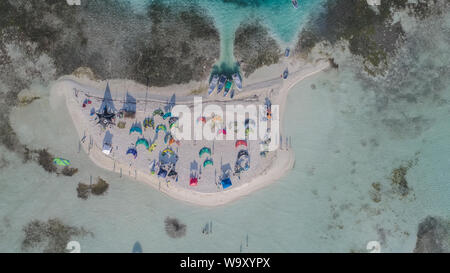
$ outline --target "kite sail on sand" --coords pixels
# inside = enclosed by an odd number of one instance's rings
[[[153,116],[159,115],[159,116],[163,117],[164,116],[164,112],[160,109],[159,108],[157,109],[153,112]]]
[[[229,187],[232,186],[232,183],[230,178],[226,178],[222,180],[221,183],[221,184],[224,190],[225,189]]]
[[[129,134],[133,134],[131,133],[136,132],[142,135],[142,130],[140,126],[134,126],[130,128],[130,130]]]
[[[200,157],[205,153],[209,154],[210,156],[211,154],[211,149],[207,147],[202,147],[204,148],[200,149],[199,153],[199,157]]]
[[[151,118],[148,117],[144,119],[143,124],[144,128],[150,128],[154,129],[154,120],[155,119]]]
[[[62,166],[68,166],[70,165],[70,161],[69,160],[57,157],[58,158],[54,158],[53,162],[55,165]]]
[[[212,159],[206,159],[203,164],[203,167],[205,167],[209,165],[214,165]]]
[[[137,155],[137,151],[134,147],[130,147],[130,149],[129,147],[126,153],[127,155],[129,154],[133,154],[133,155],[136,160]]]
[[[147,149],[149,149],[149,145],[148,141],[144,138],[139,138],[136,142],[136,147],[140,144],[144,145],[146,148]]]
[[[156,133],[157,135],[159,131],[163,130],[165,133],[167,130],[167,129],[165,125],[163,124],[159,124],[156,128]]]
[[[247,147],[247,141],[245,140],[237,140],[235,144],[236,149],[237,147],[242,145],[246,147]]]

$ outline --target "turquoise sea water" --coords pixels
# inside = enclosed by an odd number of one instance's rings
[[[298,37],[298,33],[301,27],[306,21],[311,12],[320,8],[324,0],[307,0],[299,1],[299,9],[294,9],[290,0],[198,0],[190,1],[168,0],[161,1],[170,5],[175,9],[179,6],[186,6],[195,3],[206,10],[208,14],[213,18],[216,26],[220,33],[221,45],[221,53],[218,65],[224,65],[228,67],[233,67],[235,62],[233,51],[234,34],[239,25],[253,19],[260,20],[264,25],[268,27],[273,37],[277,39],[281,48],[292,46],[296,43]],[[137,12],[145,11],[147,4],[152,1],[144,0],[124,0],[123,1],[130,2]]]
[[[94,237],[79,238],[82,252],[130,252],[136,240],[141,243],[144,252],[238,252],[242,243],[243,252],[333,252],[366,251],[366,244],[373,240],[381,241],[381,252],[410,251],[414,248],[418,223],[427,215],[450,217],[449,157],[450,149],[450,107],[448,33],[441,31],[450,28],[450,15],[445,19],[433,24],[423,23],[423,28],[408,30],[416,39],[410,38],[392,70],[398,74],[391,83],[383,79],[369,80],[359,74],[359,66],[345,55],[338,59],[340,70],[321,73],[303,81],[293,88],[288,99],[285,122],[286,134],[292,136],[296,160],[295,168],[279,181],[232,204],[216,208],[202,208],[174,200],[139,182],[94,166],[83,152],[78,153],[78,137],[61,98],[50,101],[47,88],[32,86],[41,95],[40,99],[25,107],[16,108],[11,115],[11,122],[21,141],[32,148],[50,147],[52,153],[69,159],[81,172],[73,177],[58,177],[47,173],[35,163],[23,164],[20,158],[0,147],[0,252],[18,252],[24,236],[22,227],[32,219],[46,220],[57,217],[70,226],[81,226],[94,233]],[[80,181],[87,182],[90,175],[104,177],[111,185],[106,195],[85,201],[76,197],[76,186]],[[408,197],[402,198],[392,192],[389,180],[392,170],[410,161],[414,161],[406,176],[411,192]],[[187,235],[179,239],[170,239],[164,232],[164,220],[167,216],[175,217],[187,225]],[[381,201],[377,203],[371,199],[373,181],[381,184]],[[213,221],[213,233],[206,237],[201,231],[207,221]],[[396,98],[391,93],[412,95],[415,101]],[[249,237],[249,247],[244,246],[247,233]]]

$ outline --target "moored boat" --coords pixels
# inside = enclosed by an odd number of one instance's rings
[[[287,79],[289,72],[288,73],[288,68],[286,68],[283,73],[283,79]]]
[[[223,96],[225,97],[228,93],[229,92],[232,85],[232,82],[229,80],[228,79],[225,85],[225,88]]]
[[[211,94],[214,90],[216,87],[219,80],[219,76],[217,75],[213,75],[213,76],[210,83],[208,91],[208,95],[212,95]]]
[[[298,1],[296,0],[292,0],[292,3],[293,7],[297,9],[298,7]]]
[[[219,81],[217,89],[217,93],[221,93],[220,92],[223,88],[227,79],[228,78],[224,75],[221,75]]]
[[[242,89],[242,84],[241,79],[238,73],[234,73],[232,76],[234,82],[237,88],[240,90]]]
[[[288,57],[290,53],[290,49],[288,48],[286,48],[285,51],[285,57]]]

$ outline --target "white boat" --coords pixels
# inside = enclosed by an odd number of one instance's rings
[[[234,73],[232,76],[233,80],[234,81],[237,88],[237,89],[241,90],[242,88],[242,84],[241,79],[238,73]]]
[[[219,76],[217,75],[213,75],[213,78],[211,80],[208,91],[208,95],[211,95],[214,90],[216,87],[219,80]]]

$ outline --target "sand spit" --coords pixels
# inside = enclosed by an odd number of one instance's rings
[[[220,175],[229,168],[233,169],[239,149],[234,146],[235,141],[188,141],[182,140],[180,145],[173,144],[172,149],[180,156],[176,165],[178,181],[167,181],[150,172],[150,164],[167,145],[163,141],[163,134],[158,137],[152,129],[143,130],[143,135],[129,134],[129,130],[132,124],[137,121],[142,123],[145,117],[149,117],[155,109],[166,107],[169,99],[175,94],[177,104],[192,104],[193,96],[186,91],[193,84],[172,86],[165,88],[150,88],[147,93],[146,87],[128,80],[112,80],[108,81],[116,109],[121,108],[127,94],[136,99],[136,116],[132,119],[125,119],[126,127],[120,130],[117,126],[104,130],[94,119],[95,115],[91,115],[92,108],[98,110],[105,90],[106,82],[93,81],[89,79],[70,76],[60,78],[52,87],[51,96],[65,96],[66,104],[80,139],[80,148],[86,152],[94,163],[100,167],[117,172],[121,176],[127,175],[150,185],[156,189],[174,198],[201,206],[216,206],[223,205],[249,194],[278,180],[294,166],[294,153],[285,140],[283,133],[283,119],[286,100],[289,90],[300,81],[329,67],[328,61],[323,60],[311,65],[295,61],[288,64],[277,64],[260,70],[250,79],[244,79],[244,90],[236,94],[233,100],[214,93],[210,98],[203,94],[203,110],[207,104],[215,103],[225,109],[225,104],[252,104],[263,105],[266,97],[270,98],[272,105],[279,105],[280,132],[283,139],[281,148],[270,153],[265,157],[260,156],[260,140],[248,141],[248,150],[251,160],[250,169],[239,176],[230,176],[233,185],[224,190],[219,182]],[[148,138],[153,143],[157,143],[157,148],[152,152],[147,151],[144,146],[135,146],[138,153],[137,160],[125,152],[140,137]],[[200,158],[198,152],[204,146],[211,148],[214,165],[202,166],[205,156]],[[109,155],[104,154],[101,149],[105,136],[109,132],[113,136],[113,152]],[[189,177],[193,167],[201,172],[198,185],[194,187],[189,185]],[[289,67],[290,75],[285,81],[279,76],[285,67]],[[91,104],[81,107],[87,95],[91,98]],[[165,121],[155,117],[155,126]]]

